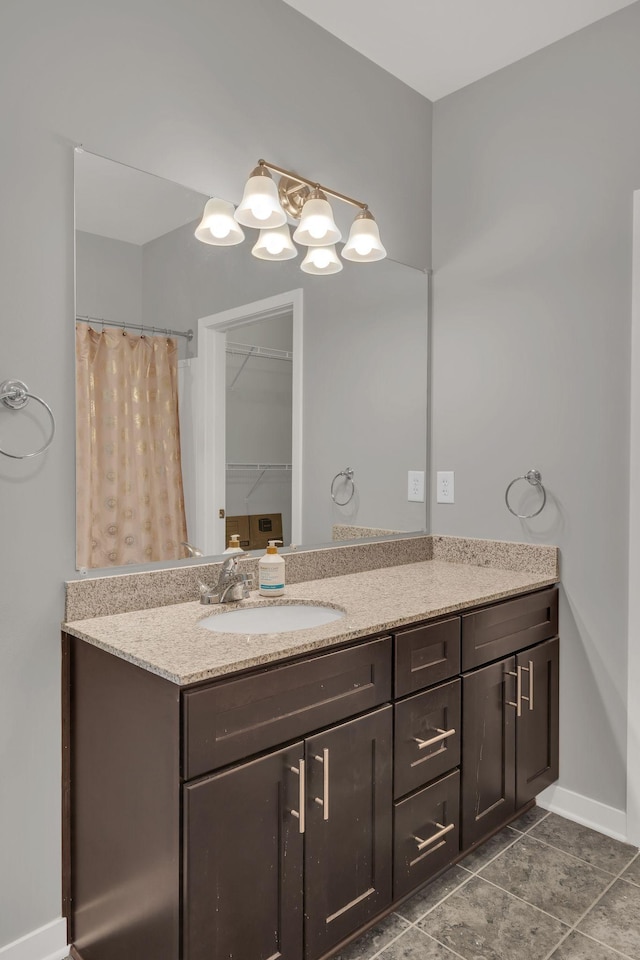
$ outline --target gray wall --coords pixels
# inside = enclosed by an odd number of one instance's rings
[[[142,278],[143,246],[79,231],[76,234],[76,311],[78,315],[109,319],[117,322],[142,323]]]
[[[636,4],[435,104],[433,169],[434,307],[433,348],[433,469],[455,469],[456,503],[451,506],[433,504],[432,527],[435,532],[560,544],[562,560],[561,782],[564,787],[622,810],[625,806],[626,611],[632,191],[640,186],[640,4]],[[508,481],[532,467],[540,469],[552,502],[536,520],[521,523],[507,512],[503,497]]]
[[[60,427],[52,450],[41,460],[0,463],[0,528],[5,546],[0,579],[0,744],[3,775],[0,782],[0,848],[6,869],[0,871],[0,947],[60,916],[60,844],[59,625],[63,611],[63,580],[74,575],[73,143],[207,192],[216,185],[225,196],[238,197],[249,170],[260,156],[318,177],[369,202],[382,225],[390,255],[423,267],[429,265],[430,104],[277,0],[190,0],[179,4],[166,0],[58,0],[5,0],[0,7],[0,118],[3,134],[0,255],[0,315],[2,319],[2,376],[21,377],[53,406]]]

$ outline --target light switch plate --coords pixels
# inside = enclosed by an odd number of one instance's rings
[[[424,493],[425,485],[425,476],[424,471],[410,471],[408,473],[408,501],[415,502],[424,502],[425,497]]]
[[[454,471],[437,471],[437,503],[454,503]]]

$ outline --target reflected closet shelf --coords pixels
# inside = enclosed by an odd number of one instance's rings
[[[263,463],[228,463],[225,468],[229,471],[264,471],[268,470],[291,471],[293,465],[289,464]]]

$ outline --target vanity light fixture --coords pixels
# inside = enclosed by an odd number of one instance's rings
[[[371,213],[365,208],[355,219],[352,225],[348,239],[342,251],[343,258],[354,262],[373,262],[386,257],[386,251],[380,240],[379,229]]]
[[[256,257],[261,259],[278,261],[291,259],[297,257],[298,251],[292,241],[288,225],[284,225],[276,228],[261,230],[258,239],[251,252]]]
[[[286,215],[280,204],[277,188],[269,170],[263,162],[259,162],[258,166],[253,170],[245,186],[243,197],[240,204],[235,212],[235,219],[243,225],[260,229],[280,227],[286,223]]]
[[[334,246],[341,238],[327,195],[359,208],[341,257],[352,262],[365,263],[383,259],[386,255],[375,220],[367,204],[261,159],[251,173],[245,187],[241,202],[234,213],[232,204],[217,200],[208,201],[201,223],[196,231],[196,238],[210,244],[238,244],[244,236],[238,224],[260,230],[260,234],[252,249],[252,255],[264,260],[284,260],[294,258],[297,252],[289,233],[287,218],[299,222],[292,240],[308,247],[308,252],[301,264],[301,269],[306,272],[321,275],[339,272],[343,268]],[[224,204],[225,217],[236,220],[236,231],[231,230],[226,234],[221,222],[214,218],[222,214],[222,207],[209,205]],[[277,186],[271,172],[281,176]]]
[[[301,270],[307,273],[317,275],[325,275],[337,273],[343,269],[343,265],[337,255],[334,244],[326,246],[310,246],[306,256],[301,264]]]
[[[213,245],[235,245],[241,243],[244,239],[244,232],[234,218],[234,208],[232,203],[216,198],[211,198],[206,203],[202,219],[195,232],[195,237],[202,242]]]
[[[304,204],[301,215],[300,222],[293,236],[294,241],[307,246],[326,246],[340,241],[342,236],[334,221],[332,209],[323,191],[315,187]]]

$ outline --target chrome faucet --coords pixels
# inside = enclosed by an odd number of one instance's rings
[[[200,549],[185,541],[181,541],[181,545],[185,547],[187,551],[188,557],[202,557],[203,553]]]
[[[204,584],[200,584],[200,603],[205,604],[222,603],[242,600],[248,598],[252,579],[250,575],[238,572],[238,560],[234,557],[229,557],[222,565],[217,585],[214,591]]]

